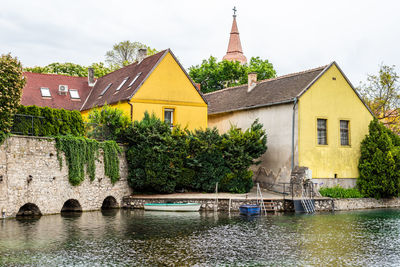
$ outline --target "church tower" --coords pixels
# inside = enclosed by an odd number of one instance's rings
[[[234,61],[238,61],[242,64],[243,64],[247,63],[247,59],[243,54],[239,33],[236,20],[236,9],[234,6],[233,10],[234,12],[233,16],[233,20],[228,47],[226,55],[223,58],[223,60]]]

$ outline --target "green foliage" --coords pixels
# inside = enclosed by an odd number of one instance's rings
[[[19,107],[16,113],[19,114],[36,116],[33,120],[33,135],[38,136],[50,136],[65,135],[82,136],[84,133],[84,124],[80,112],[75,110],[73,111],[69,111],[62,109],[53,109],[48,107],[28,106],[19,106]],[[18,117],[13,126],[13,132],[26,135],[32,132],[32,119],[29,117]]]
[[[11,129],[13,121],[13,114],[15,114],[18,108],[22,94],[22,90],[24,86],[26,81],[23,77],[22,65],[17,58],[13,58],[10,54],[0,55],[0,132],[8,133]]]
[[[319,190],[320,194],[325,197],[338,198],[360,198],[364,197],[357,188],[351,188],[345,189],[340,186],[341,185],[337,185],[333,187],[324,187]]]
[[[65,75],[70,76],[87,77],[88,73],[88,68],[94,68],[94,74],[95,78],[101,77],[115,70],[111,68],[106,67],[103,62],[93,63],[89,66],[83,66],[78,64],[66,62],[67,63],[61,63],[55,62],[43,67],[39,66],[32,67],[28,67],[24,68],[24,71],[36,73],[47,73]]]
[[[76,186],[82,183],[85,177],[85,170],[91,181],[95,180],[95,162],[98,158],[99,153],[98,151],[100,147],[103,151],[104,163],[104,171],[106,176],[110,178],[113,184],[120,179],[119,168],[119,162],[118,155],[120,152],[119,146],[113,141],[109,141],[102,143],[100,143],[95,140],[88,139],[83,137],[67,136],[58,136],[54,139],[56,140],[57,156],[60,166],[60,170],[62,167],[62,161],[61,152],[63,152],[65,156],[69,172],[69,181],[72,185]]]
[[[176,134],[172,134],[169,125],[161,121],[152,114],[151,116],[146,112],[142,121],[135,121],[133,126],[129,127],[127,131],[127,141],[129,146],[127,152],[127,158],[129,169],[128,182],[135,190],[153,192],[170,193],[174,191],[176,186],[176,181],[182,169],[183,163],[183,159],[180,157],[181,149],[178,145],[180,137],[180,133]]]
[[[126,136],[128,144],[127,157],[129,172],[128,181],[135,191],[165,193],[171,193],[178,189],[182,189],[207,192],[213,192],[218,181],[220,191],[235,192],[248,192],[252,187],[252,172],[247,169],[252,165],[258,163],[254,160],[261,156],[266,150],[266,136],[261,124],[256,121],[252,124],[251,128],[243,132],[239,129],[232,127],[231,131],[221,136],[216,129],[197,130],[193,132],[176,128],[171,132],[169,125],[161,121],[153,115],[146,114],[142,121],[134,123],[127,131]]]
[[[267,60],[263,60],[258,57],[251,57],[249,64],[242,65],[237,61],[230,61],[224,60],[218,63],[216,58],[211,56],[208,60],[203,60],[202,64],[190,67],[189,72],[190,77],[197,83],[201,83],[201,90],[206,93],[237,85],[246,84],[248,81],[248,72],[257,72],[258,80],[262,80],[272,78],[276,76],[276,72],[273,67],[272,63]]]
[[[113,108],[107,105],[105,105],[100,108],[96,108],[91,110],[88,117],[87,132],[87,136],[91,138],[99,139],[104,140],[108,140],[121,141],[128,126],[131,123],[129,118],[123,114],[123,111],[117,108]]]
[[[398,196],[400,192],[400,137],[394,134],[375,118],[369,125],[369,133],[361,143],[361,155],[359,163],[359,170],[360,176],[356,181],[361,193],[367,197],[381,198],[388,197]]]
[[[156,49],[153,49],[139,42],[132,42],[127,40],[113,45],[113,49],[106,53],[106,61],[111,68],[118,69],[133,63],[136,61],[139,49],[143,48],[147,50],[147,55],[152,55],[158,52]]]
[[[4,141],[8,138],[9,134],[7,133],[1,132],[0,130],[0,147],[2,145]]]
[[[380,65],[378,75],[368,75],[367,82],[360,85],[359,90],[365,102],[366,102],[377,119],[394,132],[398,134],[400,133],[400,90],[399,75],[395,72],[395,66]]]

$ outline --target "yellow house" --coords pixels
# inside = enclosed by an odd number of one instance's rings
[[[161,119],[169,123],[174,126],[179,125],[182,127],[186,127],[190,130],[207,127],[207,104],[201,93],[180,64],[170,49],[168,49],[151,56],[146,57],[143,55],[134,63],[104,76],[98,79],[81,109],[82,116],[86,118],[92,108],[98,107],[108,104],[113,107],[119,107],[133,121],[142,119],[145,112],[153,113]]]
[[[332,62],[328,65],[314,69],[257,82],[256,74],[250,72],[248,85],[233,87],[210,93],[205,95],[208,102],[209,112],[209,127],[216,127],[223,132],[227,131],[232,124],[244,129],[248,128],[255,119],[259,119],[266,130],[268,139],[267,143],[268,149],[261,159],[261,165],[252,167],[255,174],[254,180],[267,185],[276,185],[281,182],[289,182],[291,171],[295,166],[302,166],[307,167],[311,170],[313,181],[323,186],[331,186],[335,184],[340,184],[345,187],[353,187],[358,175],[358,163],[360,155],[360,143],[368,132],[368,126],[373,117],[372,113],[362,100],[355,89],[336,63]]]

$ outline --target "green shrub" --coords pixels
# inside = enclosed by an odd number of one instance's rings
[[[13,126],[13,132],[27,135],[31,133],[36,136],[51,136],[64,135],[83,136],[84,132],[84,124],[80,112],[75,110],[73,111],[69,111],[62,109],[55,109],[47,107],[29,106],[19,106],[17,113],[18,114],[34,116],[32,122],[32,117],[20,117],[15,122]],[[33,130],[32,127],[32,123],[33,121]]]
[[[367,197],[381,198],[398,196],[400,191],[400,147],[396,145],[400,144],[400,138],[394,134],[382,124],[375,119],[369,124],[369,133],[361,143],[361,155],[359,163],[359,171],[360,175],[357,181],[357,185],[361,193]]]
[[[113,108],[107,105],[105,105],[100,108],[96,108],[90,111],[88,118],[87,136],[91,138],[106,140],[122,141],[124,138],[124,134],[129,124],[131,123],[129,118],[123,114],[123,111],[117,108]]]
[[[345,189],[340,186],[341,185],[337,185],[333,187],[324,187],[319,190],[320,194],[325,197],[338,198],[362,198],[363,196],[357,188],[351,188]]]
[[[129,127],[125,135],[128,143],[127,158],[129,172],[128,177],[129,184],[136,191],[144,192],[171,193],[178,189],[182,189],[206,192],[214,192],[216,183],[219,182],[219,191],[242,193],[247,192],[253,187],[252,172],[247,169],[252,165],[257,163],[256,159],[266,151],[266,136],[261,124],[257,121],[245,132],[233,127],[228,133],[221,136],[216,129],[197,130],[193,132],[176,128],[171,132],[169,125],[161,121],[153,115],[146,113],[143,120],[139,122],[135,121],[133,125]]]

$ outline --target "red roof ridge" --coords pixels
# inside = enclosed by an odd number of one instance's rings
[[[292,73],[287,74],[273,78],[257,81],[257,85],[261,83],[277,80],[291,77],[307,73],[319,70],[321,70],[325,69],[328,65],[324,65],[316,68],[306,70],[298,72]],[[207,95],[220,92],[225,91],[232,89],[235,89],[240,87],[247,86],[246,84],[241,84],[243,85],[239,85],[232,87],[230,87],[215,91],[204,94]]]
[[[48,73],[40,73],[25,71],[22,73],[27,73],[37,75],[43,75],[56,76],[67,77],[78,78],[82,79],[82,78],[86,79],[89,77],[85,76],[73,76],[65,74]]]

